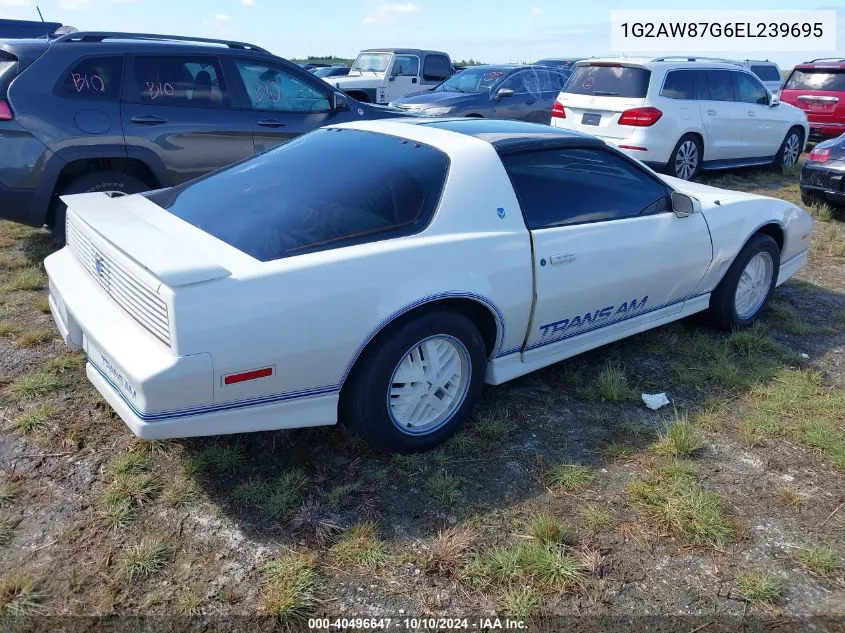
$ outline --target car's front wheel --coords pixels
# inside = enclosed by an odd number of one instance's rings
[[[672,152],[667,168],[670,175],[684,180],[692,180],[700,172],[703,152],[701,142],[698,137],[692,134],[687,134],[680,139]]]
[[[709,312],[711,320],[716,327],[725,330],[750,326],[757,318],[770,299],[774,291],[780,266],[780,250],[774,239],[767,234],[758,234],[753,236],[740,252],[724,277],[711,296]]]
[[[384,332],[374,341],[358,361],[341,398],[341,417],[346,424],[376,448],[390,452],[409,453],[431,449],[448,439],[469,416],[481,393],[486,367],[486,347],[480,332],[470,319],[458,312],[450,310],[437,310],[400,323]]]

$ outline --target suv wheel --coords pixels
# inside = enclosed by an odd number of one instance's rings
[[[685,180],[692,180],[700,172],[703,152],[700,140],[694,134],[686,134],[679,140],[672,153],[667,167],[670,175]]]
[[[65,239],[65,226],[67,206],[59,200],[58,196],[81,193],[102,192],[113,192],[125,195],[143,192],[151,189],[148,185],[139,179],[122,172],[114,171],[101,171],[86,174],[72,181],[59,192],[54,202],[52,231],[55,238],[64,245]]]
[[[791,168],[797,164],[800,156],[803,138],[802,132],[795,128],[791,128],[787,134],[775,158],[774,166],[777,168]]]

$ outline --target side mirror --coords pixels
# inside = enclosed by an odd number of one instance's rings
[[[685,194],[676,191],[671,193],[671,199],[672,209],[676,216],[680,218],[688,217],[697,211],[700,211],[700,202],[694,198]]]
[[[770,99],[769,105],[772,107],[778,106],[780,102],[779,98],[779,95],[772,93]]]
[[[500,101],[502,98],[514,96],[514,90],[506,88],[500,88],[494,96],[494,101]]]
[[[331,107],[332,111],[341,111],[348,110],[349,108],[347,97],[342,93],[338,92],[334,92],[331,99]]]

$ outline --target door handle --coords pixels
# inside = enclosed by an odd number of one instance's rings
[[[706,112],[707,114],[712,116],[717,115],[717,111],[713,109],[710,109],[706,110]]]
[[[264,119],[257,121],[257,125],[264,127],[269,127],[274,128],[283,127],[287,124],[279,120],[275,119]]]
[[[159,116],[151,115],[139,115],[131,117],[131,122],[139,124],[148,125],[157,125],[162,124],[167,122],[167,119]]]
[[[747,114],[748,117],[756,117],[756,113],[752,111],[748,111]]]
[[[575,260],[575,253],[563,253],[565,254],[552,255],[549,259],[551,264],[554,265],[562,264],[571,262]]]

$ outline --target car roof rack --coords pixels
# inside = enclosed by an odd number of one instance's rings
[[[742,62],[735,60],[721,58],[701,56],[694,56],[676,55],[674,56],[663,56],[655,58],[650,61],[654,62],[677,61],[685,61],[694,62],[698,61],[728,63],[739,66],[743,66]]]
[[[803,63],[814,63],[824,61],[832,61],[836,62],[845,63],[845,59],[840,58],[836,57],[824,57],[810,60]]]
[[[74,42],[101,42],[108,39],[152,41],[166,41],[192,43],[216,44],[227,46],[232,49],[247,50],[270,54],[267,50],[252,44],[243,42],[208,38],[155,34],[116,32],[82,31],[63,35],[53,40],[53,43]]]

